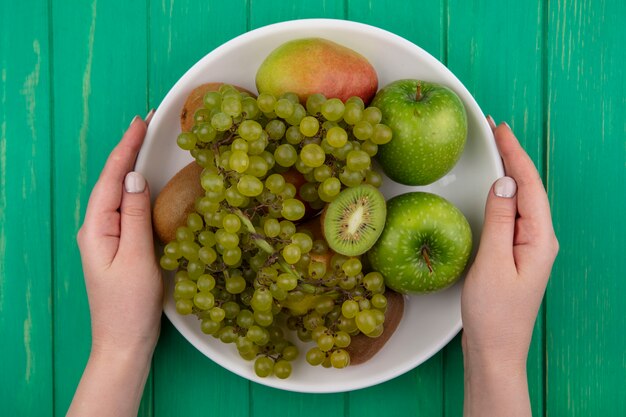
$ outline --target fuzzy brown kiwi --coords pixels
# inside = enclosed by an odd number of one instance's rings
[[[194,161],[182,169],[173,177],[168,182],[158,195],[155,200],[153,211],[153,225],[157,236],[162,243],[166,243],[176,239],[176,229],[186,223],[186,218],[194,209],[196,199],[204,195],[205,191],[201,186],[200,177],[203,168]]]
[[[358,186],[345,189],[324,209],[322,221],[324,235],[329,247],[338,253],[348,256],[355,256],[363,254],[372,247],[382,233],[386,218],[386,204],[385,199],[381,192],[373,186],[363,184]]]
[[[219,89],[224,83],[218,82],[212,82],[210,83],[206,83],[194,88],[188,96],[182,108],[180,118],[181,128],[183,132],[187,132],[191,131],[194,125],[194,113],[203,106],[203,98],[206,93],[212,91],[218,91]],[[248,90],[238,86],[232,86],[240,91],[249,93],[251,96],[256,97],[253,93]]]

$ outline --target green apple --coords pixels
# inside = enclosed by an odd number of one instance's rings
[[[390,127],[393,133],[393,139],[388,143],[380,146],[376,157],[386,175],[394,181],[407,185],[426,185],[438,180],[451,170],[462,154],[467,137],[467,117],[462,101],[453,91],[444,86],[418,80],[407,79],[393,82],[380,90],[372,101],[372,105],[378,107],[383,115],[382,122]]]
[[[385,277],[385,283],[389,288],[402,293],[425,293],[437,291],[448,287],[458,280],[466,267],[472,248],[472,235],[470,227],[463,213],[449,201],[435,194],[424,192],[410,192],[391,198],[387,203],[387,217],[384,230],[374,246],[368,252],[368,258],[372,267]]]

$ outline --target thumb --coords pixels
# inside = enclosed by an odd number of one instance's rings
[[[124,254],[132,253],[142,256],[153,253],[153,237],[151,219],[151,214],[150,195],[145,178],[138,172],[131,171],[126,176],[124,182],[124,189],[120,208],[121,216],[120,225],[121,227],[119,253]]]
[[[517,216],[517,201],[516,197],[517,185],[513,178],[506,176],[499,179],[493,184],[486,202],[485,215],[485,219],[480,242],[480,252],[485,251],[491,256],[500,259],[512,259],[516,216]]]

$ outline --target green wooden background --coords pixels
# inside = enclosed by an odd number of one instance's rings
[[[511,125],[538,166],[548,190],[561,249],[535,329],[528,365],[533,412],[535,416],[626,416],[626,275],[625,246],[626,222],[626,83],[625,79],[626,3],[622,0],[423,0],[419,1],[365,0],[160,0],[116,1],[94,0],[1,0],[0,188],[0,415],[64,416],[87,358],[90,345],[88,308],[75,237],[83,217],[87,198],[108,154],[134,115],[156,106],[184,71],[210,50],[241,33],[274,22],[307,17],[341,18],[368,23],[390,30],[425,48],[450,68],[470,90],[485,111]],[[422,366],[390,382],[372,388],[343,394],[311,395],[283,392],[251,383],[222,369],[194,350],[164,318],[163,329],[140,411],[141,416],[383,416],[460,416],[462,412],[462,356],[459,337]]]

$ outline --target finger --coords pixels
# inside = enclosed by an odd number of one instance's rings
[[[485,218],[479,248],[478,257],[486,255],[501,262],[513,262],[513,245],[515,230],[515,226],[517,211],[516,192],[517,188],[515,180],[510,177],[502,177],[494,183],[489,193],[486,204],[485,213]]]
[[[541,227],[552,229],[552,225],[548,199],[539,174],[533,162],[526,152],[525,152],[509,127],[505,122],[496,127],[495,134],[496,143],[504,164],[506,175],[515,179],[518,189],[517,203],[519,216],[531,219]]]
[[[495,122],[491,115],[487,115],[486,118],[489,125],[492,131],[495,131],[496,127],[497,127]]]
[[[144,138],[146,130],[146,125],[139,117],[135,117],[119,143],[110,154],[90,196],[85,217],[85,222],[96,236],[119,236],[119,218],[116,214],[120,206],[122,197],[122,185],[125,175],[132,169]]]
[[[124,257],[136,258],[133,254],[140,256],[153,253],[153,235],[151,221],[151,208],[149,191],[145,178],[138,172],[131,171],[126,176],[124,182],[124,188],[120,210],[120,226],[121,230],[119,248],[117,254],[123,254]]]

